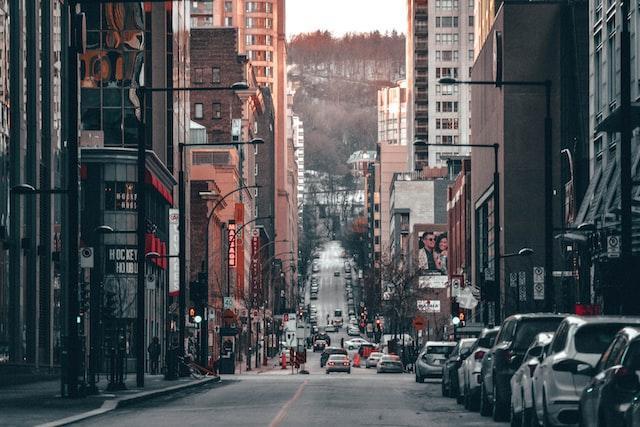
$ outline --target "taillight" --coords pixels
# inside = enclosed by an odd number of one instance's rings
[[[349,366],[349,363],[348,362],[344,362],[344,366]]]
[[[474,355],[475,360],[482,360],[485,355],[485,351],[476,351]]]
[[[334,364],[334,362],[329,362],[328,364],[329,366],[333,366]]]

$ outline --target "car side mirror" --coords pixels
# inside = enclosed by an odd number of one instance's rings
[[[577,375],[582,375],[591,377],[594,376],[595,372],[595,368],[594,368],[590,365],[586,363],[579,363],[575,365],[574,371],[573,373]]]

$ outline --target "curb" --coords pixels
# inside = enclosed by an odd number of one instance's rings
[[[54,427],[65,426],[94,417],[128,406],[144,401],[176,392],[202,386],[211,383],[217,383],[221,382],[221,378],[217,376],[215,377],[209,377],[186,384],[180,384],[161,389],[142,392],[135,395],[105,401],[99,408],[86,412],[71,416],[58,420],[38,425],[37,427]]]

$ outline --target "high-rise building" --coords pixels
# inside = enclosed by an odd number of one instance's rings
[[[61,336],[60,307],[61,295],[60,284],[59,241],[55,240],[59,225],[62,196],[50,194],[47,190],[61,185],[61,123],[60,68],[61,2],[28,2],[0,0],[0,357],[8,356],[11,363],[35,366],[52,366],[59,363]],[[39,195],[10,192],[11,187],[26,184],[43,191]],[[2,376],[14,372],[0,372]]]
[[[396,87],[381,88],[378,92],[377,108],[378,112],[378,138],[379,186],[377,191],[379,195],[380,218],[374,221],[374,227],[379,230],[379,243],[383,254],[387,253],[390,248],[389,239],[390,213],[389,204],[392,179],[395,173],[408,171],[408,154],[410,150],[407,141],[407,80],[401,80]]]
[[[294,115],[293,118],[293,127],[292,132],[294,140],[295,153],[297,168],[297,202],[299,215],[301,219],[304,197],[304,127],[303,123],[298,116]]]
[[[412,144],[416,141],[422,141],[409,150],[409,166],[414,170],[421,170],[425,167],[443,166],[451,155],[468,155],[469,148],[445,146],[438,147],[439,144],[468,144],[470,136],[470,90],[467,85],[445,84],[438,83],[440,78],[451,78],[468,81],[474,57],[474,0],[408,0],[408,32],[406,41],[407,81],[407,94],[408,139]]]

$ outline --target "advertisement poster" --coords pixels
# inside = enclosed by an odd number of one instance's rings
[[[179,259],[177,256],[179,255],[180,238],[179,233],[179,209],[169,209],[169,252],[170,258],[168,259],[169,271],[169,295],[173,297],[178,295],[180,290]]]

